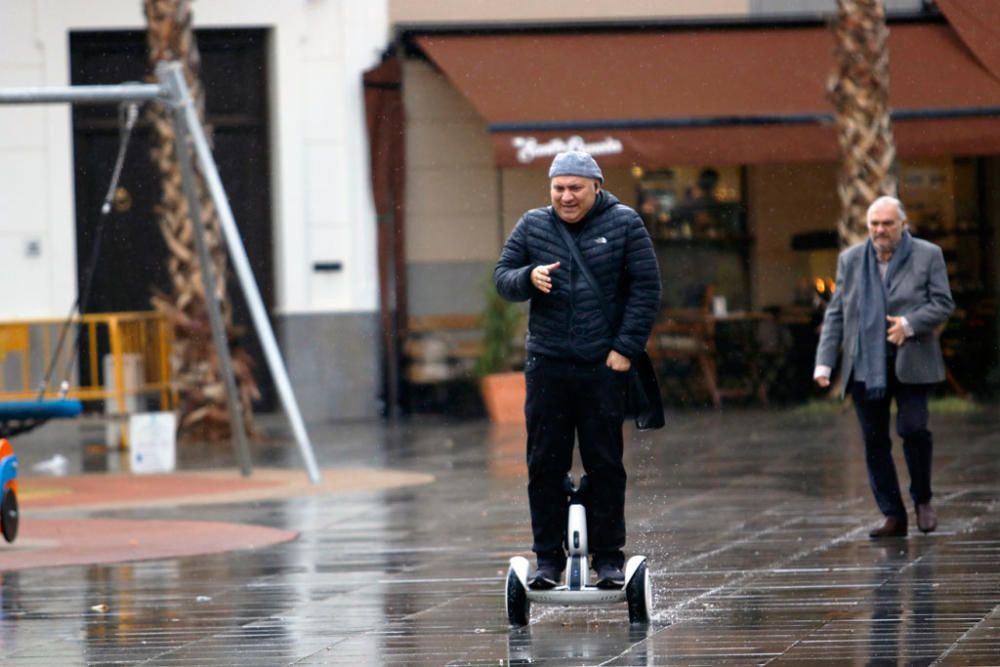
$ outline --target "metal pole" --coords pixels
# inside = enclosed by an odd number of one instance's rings
[[[204,297],[208,312],[214,344],[226,390],[226,395],[237,458],[243,475],[248,477],[251,473],[251,465],[244,421],[233,370],[225,328],[220,306],[215,292],[216,282],[214,267],[207,249],[204,226],[191,158],[187,143],[187,122],[180,107],[174,105],[170,110],[173,120],[175,146],[181,169],[182,184],[188,204],[190,218],[194,228],[194,239],[201,266]]]
[[[38,87],[4,88],[0,89],[0,104],[40,104],[66,102],[71,103],[102,103],[128,101],[144,102],[149,101],[163,101],[169,94],[164,86],[157,84],[123,84],[119,85],[102,85],[59,87]]]
[[[401,413],[400,396],[399,344],[398,312],[394,297],[394,288],[396,280],[394,253],[395,217],[393,206],[386,213],[378,217],[380,279],[382,287],[380,291],[380,320],[382,327],[383,354],[385,367],[386,394],[386,415],[391,422],[396,422]]]
[[[220,224],[229,252],[230,261],[239,280],[271,373],[307,469],[311,482],[318,484],[321,478],[304,424],[265,309],[261,298],[218,172],[187,87],[180,64],[173,62],[162,62],[157,67],[157,76],[170,90],[176,104],[178,113],[183,113],[187,119],[187,128],[191,135],[201,171],[219,214]]]

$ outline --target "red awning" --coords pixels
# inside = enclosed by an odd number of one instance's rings
[[[738,164],[837,159],[838,151],[826,86],[832,68],[833,34],[828,28],[821,26],[531,33],[419,35],[414,40],[486,120],[492,134],[497,164],[508,168],[546,162],[557,151],[576,144],[600,157],[603,165],[658,167],[680,164]],[[1000,81],[987,71],[948,24],[890,25],[890,95],[898,153],[902,156],[1000,153]]]
[[[1000,81],[1000,4],[994,0],[937,0],[937,5],[948,21],[984,67]]]

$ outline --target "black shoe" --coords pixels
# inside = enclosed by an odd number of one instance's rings
[[[618,551],[603,552],[595,554],[592,560],[592,566],[597,574],[596,586],[601,589],[619,589],[623,587],[625,583],[625,579],[622,567],[624,563],[624,556],[620,550]]]
[[[558,585],[562,572],[563,568],[554,563],[542,561],[540,561],[534,573],[530,576],[528,584],[530,589],[539,590],[545,590],[554,588]]]
[[[604,563],[599,565],[595,568],[597,572],[597,577],[596,587],[602,589],[619,589],[623,587],[625,583],[625,577],[623,571],[617,564],[611,563]]]

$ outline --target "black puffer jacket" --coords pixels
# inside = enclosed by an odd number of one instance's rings
[[[581,225],[575,239],[583,257],[604,293],[596,296],[573,260],[554,224],[563,224],[550,207],[533,209],[524,214],[505,243],[494,273],[497,290],[506,299],[516,301],[531,299],[527,348],[528,352],[558,358],[592,361],[604,360],[611,349],[631,358],[644,349],[659,307],[661,289],[657,261],[650,238],[638,214],[602,189],[588,215],[575,225]],[[553,289],[548,295],[540,292],[531,284],[530,273],[537,266],[557,262],[562,264],[551,274]],[[610,327],[603,313],[601,300],[614,300],[615,323]]]

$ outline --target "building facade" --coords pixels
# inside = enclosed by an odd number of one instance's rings
[[[500,3],[490,0],[317,0],[286,2],[204,0],[193,5],[217,160],[304,414],[310,421],[383,415],[397,404],[405,316],[479,313],[483,304],[482,282],[521,211],[548,203],[545,170],[553,150],[575,144],[592,150],[605,168],[608,189],[644,214],[657,245],[664,277],[665,309],[696,303],[708,287],[733,310],[797,313],[832,276],[837,247],[828,240],[837,216],[836,146],[824,94],[831,37],[824,23],[835,9],[835,0],[715,0]],[[996,361],[997,230],[1000,208],[999,66],[981,45],[995,30],[990,3],[977,1],[971,14],[953,10],[968,3],[890,0],[892,103],[895,112],[901,195],[910,205],[915,230],[945,247],[960,305],[957,334],[983,344],[954,363],[962,380]],[[77,294],[80,268],[90,253],[92,224],[114,161],[116,110],[32,105],[0,107],[0,255],[6,263],[0,281],[7,319],[63,316]],[[0,88],[134,81],[149,74],[144,61],[142,3],[130,1],[30,0],[5,4],[0,30]],[[121,182],[132,210],[123,212],[104,265],[101,310],[148,309],[147,294],[164,280],[154,214],[156,193],[140,128]],[[365,116],[365,96],[397,91],[399,133]],[[398,194],[382,197],[387,176]]]
[[[660,256],[665,309],[700,307],[706,294],[724,298],[728,311],[773,313],[800,337],[810,332],[810,309],[830,288],[835,271],[838,149],[825,85],[832,70],[831,2],[672,2],[667,16],[659,3],[540,3],[512,8],[495,3],[390,3],[405,109],[406,178],[405,207],[406,306],[409,316],[479,311],[482,301],[482,279],[522,211],[548,203],[546,169],[554,152],[576,145],[594,153],[604,168],[607,188],[644,215]],[[912,231],[943,246],[959,308],[945,338],[956,391],[985,390],[984,360],[996,367],[997,232],[1000,221],[1000,65],[990,53],[990,5],[978,2],[979,19],[970,22],[960,3],[889,2],[890,97],[898,156],[899,194],[909,205]]]
[[[223,2],[211,0],[192,4],[202,61],[208,121],[213,127],[216,158],[305,418],[315,420],[372,416],[380,413],[375,221],[370,195],[360,75],[378,59],[388,40],[386,3],[339,0]],[[0,253],[6,266],[0,281],[6,319],[64,316],[78,292],[78,268],[91,252],[88,223],[94,220],[111,172],[117,137],[114,108],[27,105],[0,107]],[[140,80],[148,74],[141,1],[28,0],[4,3],[0,32],[0,87],[64,86],[76,83],[119,83]],[[147,310],[150,287],[163,287],[165,253],[152,209],[158,193],[141,122],[123,170],[122,199],[132,206],[110,221],[114,226],[101,253],[96,308],[104,310]],[[237,281],[231,280],[229,293],[239,302]],[[262,362],[257,372],[266,386],[268,370]]]

